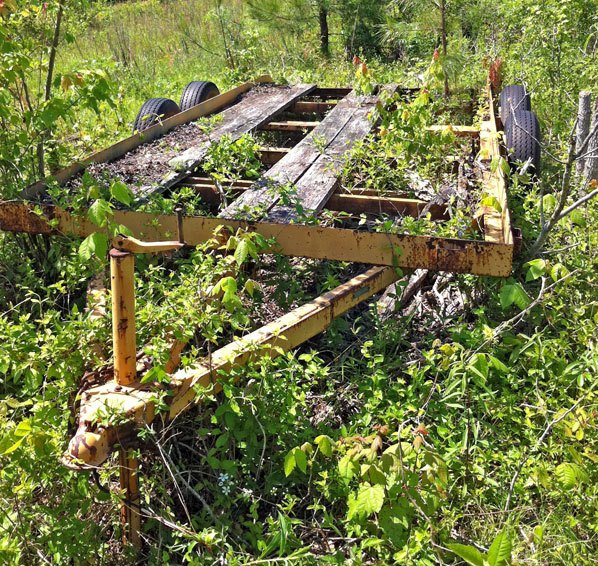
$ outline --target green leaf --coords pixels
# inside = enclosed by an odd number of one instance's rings
[[[496,197],[492,196],[487,196],[481,201],[481,205],[486,207],[495,209],[498,213],[502,212],[502,207],[500,203]]]
[[[304,473],[306,473],[307,469],[307,458],[305,453],[299,448],[294,448],[295,454],[295,461],[298,468]]]
[[[504,566],[510,563],[511,557],[512,543],[510,533],[506,528],[496,536],[488,552],[487,562],[491,566]]]
[[[446,545],[450,550],[464,560],[469,564],[473,566],[484,566],[484,558],[481,552],[474,547],[467,545],[460,544],[456,543],[451,543]]]
[[[104,227],[107,223],[112,214],[112,207],[109,202],[102,199],[96,199],[93,203],[88,210],[88,217],[90,221],[100,227]]]
[[[170,381],[170,378],[162,366],[155,366],[150,368],[142,378],[140,382],[143,384],[152,383],[165,383]]]
[[[542,200],[545,213],[553,210],[556,206],[557,202],[555,197],[551,194],[545,194]]]
[[[526,281],[531,281],[537,279],[546,273],[546,261],[542,259],[538,258],[527,263],[528,269],[526,276]]]
[[[518,283],[504,284],[500,292],[500,302],[503,309],[509,308],[513,303],[522,310],[529,306],[531,300],[522,286]]]
[[[586,482],[588,478],[587,473],[578,464],[572,463],[563,463],[556,467],[556,475],[562,487],[567,490],[573,489],[575,487],[579,484]]]
[[[249,247],[247,239],[241,239],[236,248],[234,254],[234,258],[237,266],[241,266],[246,260],[249,254]]]
[[[350,520],[354,517],[366,517],[381,510],[384,502],[385,490],[384,486],[380,485],[376,485],[362,484],[356,497],[349,500],[349,504],[348,519]]]
[[[4,451],[0,452],[0,455],[6,455],[11,453],[18,449],[19,447],[22,443],[25,437],[20,437],[16,442],[11,445],[6,449]]]
[[[358,473],[360,469],[359,463],[355,460],[348,456],[344,456],[339,462],[338,467],[340,475],[347,481],[354,477],[354,475]]]
[[[104,258],[108,250],[108,238],[103,234],[95,232],[86,237],[80,245],[78,252],[79,256],[84,260],[89,260],[94,255],[100,258]]]
[[[406,498],[400,498],[399,501],[389,506],[385,505],[381,510],[378,517],[379,527],[383,530],[384,534],[392,543],[397,549],[402,548],[406,543],[408,538],[409,518],[409,504]]]
[[[249,279],[245,282],[244,286],[244,290],[252,297],[253,297],[255,290],[255,288],[256,284],[254,280],[250,279]]]
[[[319,448],[320,452],[327,457],[332,457],[332,447],[333,443],[331,438],[326,435],[321,435],[315,438],[315,442]]]
[[[125,206],[129,206],[133,200],[134,196],[132,192],[126,184],[121,181],[116,181],[110,185],[110,193],[112,198],[125,205]]]
[[[14,431],[14,435],[17,437],[25,437],[29,435],[32,431],[31,424],[29,418],[21,421]]]
[[[296,464],[295,455],[295,448],[286,455],[284,462],[284,468],[285,476],[288,477],[292,473],[295,468]]]

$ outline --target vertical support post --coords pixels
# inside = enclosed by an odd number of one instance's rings
[[[120,485],[123,492],[124,499],[121,507],[121,522],[123,526],[123,542],[132,544],[137,549],[141,548],[141,541],[140,534],[141,526],[140,503],[140,495],[138,478],[139,460],[129,448],[121,447],[119,452]]]
[[[132,385],[136,380],[136,339],[135,316],[134,275],[134,253],[112,249],[110,253],[111,283],[112,295],[112,312],[115,380],[120,385]]]
[[[136,338],[135,315],[134,270],[134,253],[111,248],[109,255],[110,259],[112,299],[112,313],[115,381],[121,386],[133,385],[136,381]],[[123,528],[123,542],[130,542],[136,549],[141,547],[140,531],[141,525],[138,475],[139,461],[128,448],[120,447],[119,454],[120,486],[124,497],[121,507],[121,521]]]

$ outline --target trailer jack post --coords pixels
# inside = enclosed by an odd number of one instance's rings
[[[134,253],[112,249],[109,254],[110,258],[112,301],[113,344],[114,350],[114,374],[117,384],[126,386],[133,384],[136,380],[136,341],[134,279]]]
[[[183,244],[179,242],[145,242],[119,235],[113,242],[114,246],[109,253],[110,259],[112,302],[113,343],[114,353],[114,373],[117,387],[128,386],[135,386],[137,382],[136,332],[135,317],[134,254],[166,251],[180,248]],[[119,447],[120,487],[124,497],[121,507],[121,520],[123,528],[123,540],[130,542],[136,549],[141,547],[140,530],[141,523],[140,514],[140,500],[138,474],[139,460],[129,448]]]
[[[123,543],[129,543],[137,549],[141,549],[141,541],[140,534],[141,526],[140,503],[140,496],[138,476],[139,464],[139,459],[133,450],[120,446],[119,451],[120,484],[123,498],[121,509],[121,521],[123,528]]]

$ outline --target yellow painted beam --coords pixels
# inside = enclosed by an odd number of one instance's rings
[[[335,318],[343,314],[349,309],[379,292],[398,279],[399,273],[392,267],[375,267],[355,277],[333,290],[286,314],[276,320],[214,352],[210,357],[193,367],[178,371],[172,375],[169,388],[172,394],[169,398],[170,410],[168,416],[171,420],[198,400],[198,388],[212,388],[211,393],[216,393],[221,389],[217,379],[221,373],[253,361],[257,362],[264,354],[273,359],[283,351],[289,351],[327,328]],[[64,464],[74,469],[86,469],[90,466],[99,466],[107,459],[114,445],[131,435],[133,424],[151,423],[155,416],[155,403],[156,393],[137,383],[125,386],[110,382],[87,390],[81,398],[79,428],[62,460]],[[103,421],[105,415],[120,415],[128,423],[112,425]]]
[[[210,217],[196,216],[183,218],[182,223],[186,244],[195,246],[212,238],[216,228],[221,226],[230,227],[233,231],[239,228],[257,233],[274,242],[268,252],[301,257],[355,262],[373,265],[396,266],[504,277],[510,275],[514,245],[502,242],[464,240],[404,234],[375,233],[356,230],[296,224],[280,224],[268,222],[252,222],[245,220],[226,220]],[[52,206],[42,206],[13,202],[0,202],[0,229],[7,231],[52,234],[66,234],[85,237],[99,229],[84,216],[77,217],[58,207]],[[178,219],[176,215],[156,215],[138,212],[114,211],[113,221],[129,228],[135,238],[151,241],[171,238],[178,233]]]

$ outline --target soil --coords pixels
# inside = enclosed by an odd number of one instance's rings
[[[97,163],[87,166],[86,172],[95,178],[108,184],[116,180],[120,180],[128,185],[134,193],[143,192],[153,186],[158,185],[163,178],[172,170],[169,165],[169,161],[186,150],[208,139],[208,134],[200,128],[196,121],[178,126],[160,138],[142,145],[111,162],[105,163]],[[261,97],[266,93],[272,90],[279,90],[287,87],[259,85],[240,97],[237,103],[248,98]],[[65,183],[65,187],[74,189],[81,186],[82,172]]]

